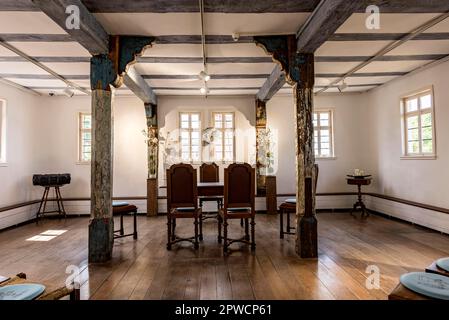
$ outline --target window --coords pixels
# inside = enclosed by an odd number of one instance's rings
[[[183,162],[188,162],[201,161],[201,120],[200,113],[192,112],[184,112],[180,114],[180,157]]]
[[[328,110],[323,110],[321,111],[317,111],[313,113],[314,137],[314,144],[315,156],[318,158],[330,158],[334,157],[333,138],[333,128],[332,121],[333,123],[332,111]]]
[[[0,100],[0,164],[5,164],[6,162],[6,101],[4,100]]]
[[[435,142],[434,119],[433,97],[432,90],[428,89],[419,93],[406,97],[402,99],[403,143],[403,152],[405,157],[428,156],[435,156]]]
[[[92,118],[91,114],[87,113],[80,113],[79,118],[79,162],[83,163],[87,163],[91,161],[92,141]]]
[[[234,161],[235,127],[234,113],[228,112],[222,113],[215,112],[212,114],[213,118],[213,126],[216,131],[214,138],[213,148],[213,156],[214,160],[219,161]]]

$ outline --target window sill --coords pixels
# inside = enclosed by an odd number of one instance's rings
[[[0,162],[0,167],[8,167],[8,163],[6,162]]]
[[[314,158],[318,161],[321,160],[335,160],[338,158],[334,156],[332,157],[318,157]]]
[[[400,159],[403,160],[436,160],[437,158],[437,156],[435,155],[431,155],[427,156],[401,156]]]
[[[76,161],[76,165],[81,165],[86,166],[91,165],[91,162],[82,162],[78,161],[77,163]]]

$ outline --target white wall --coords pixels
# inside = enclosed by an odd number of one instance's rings
[[[381,174],[377,177],[378,185],[377,191],[384,194],[445,208],[449,208],[449,171],[448,167],[449,161],[449,93],[448,86],[449,62],[434,67],[416,74],[405,77],[377,89],[367,95],[366,99],[370,104],[370,113],[369,118],[372,123],[372,131],[370,143],[375,145],[376,151],[371,154],[376,159],[377,171]],[[400,106],[399,105],[402,96],[431,85],[434,89],[436,130],[437,160],[401,160],[402,151]]]
[[[35,155],[38,154],[40,149],[45,143],[42,138],[44,134],[40,125],[40,108],[39,97],[24,92],[17,89],[0,83],[0,99],[4,99],[6,103],[6,164],[0,164],[0,207],[36,199],[37,191],[32,185],[32,174],[39,169],[39,163],[35,159]],[[0,228],[9,223],[16,218],[23,221],[29,219],[32,210],[29,207],[16,210],[14,219],[11,218],[11,212],[4,212],[0,213]]]
[[[334,120],[334,139],[335,159],[317,159],[320,171],[318,185],[318,192],[334,192],[355,191],[353,186],[346,185],[346,174],[350,174],[356,168],[363,169],[373,175],[377,175],[374,163],[370,160],[371,146],[365,143],[369,133],[365,120],[368,109],[365,96],[360,94],[332,95],[315,96],[315,109],[332,109]],[[292,95],[276,95],[267,103],[267,113],[268,125],[273,131],[277,131],[279,136],[277,149],[279,165],[276,175],[278,182],[277,186],[279,194],[286,194],[295,193],[295,128],[294,103]],[[365,190],[373,190],[373,185]]]

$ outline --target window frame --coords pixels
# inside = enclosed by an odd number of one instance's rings
[[[223,153],[222,159],[217,159],[215,156],[215,142],[211,144],[210,151],[210,157],[214,162],[218,162],[223,164],[230,163],[234,163],[236,160],[236,139],[235,135],[236,131],[236,126],[235,119],[236,119],[234,111],[212,111],[211,114],[211,127],[217,130],[221,131],[222,135],[222,144],[221,142]],[[225,142],[224,144],[225,136],[224,134],[226,130],[231,128],[215,128],[215,115],[217,114],[222,114],[223,117],[226,114],[231,114],[232,116],[232,121],[233,125],[232,129],[233,135],[233,155],[232,160],[225,160],[224,157]]]
[[[329,126],[320,126],[320,119],[318,115],[317,120],[318,125],[313,127],[314,132],[318,129],[318,139],[317,143],[318,145],[319,155],[315,154],[315,145],[314,146],[314,155],[316,159],[321,160],[334,160],[336,159],[334,135],[334,110],[330,108],[322,108],[313,110],[312,118],[316,112],[317,114],[322,113],[329,113]],[[329,132],[330,156],[322,156],[320,151],[321,147],[320,138],[321,140],[320,130],[323,129],[328,128]],[[313,117],[312,121],[313,123]],[[314,143],[315,144],[315,140]]]
[[[178,155],[179,159],[182,163],[187,163],[194,164],[202,162],[202,154],[203,150],[202,145],[202,118],[202,112],[198,111],[178,111],[178,126],[179,133],[178,137],[179,141],[179,151]],[[189,160],[183,160],[182,155],[182,150],[181,135],[184,130],[189,131]],[[199,134],[199,160],[192,160],[192,146],[191,141],[192,143],[191,132],[198,130]],[[199,117],[199,129],[191,129],[191,115],[196,113]],[[182,114],[189,114],[189,129],[181,128],[181,118]]]
[[[91,164],[91,160],[83,160],[82,156],[83,152],[82,153],[83,147],[83,143],[82,141],[83,133],[87,132],[91,132],[91,154],[92,152],[92,146],[93,142],[92,139],[92,126],[91,129],[84,129],[82,126],[82,117],[88,115],[92,117],[92,113],[87,111],[81,111],[79,112],[78,113],[78,157],[77,164],[84,165],[86,165]],[[92,121],[91,119],[91,123],[92,125]]]
[[[5,99],[0,99],[0,166],[7,166],[7,100]]]
[[[402,154],[401,159],[406,160],[435,160],[437,156],[437,150],[435,120],[435,99],[433,86],[430,86],[417,90],[400,98],[401,124],[402,146]],[[418,129],[419,153],[408,153],[408,130],[407,119],[412,116],[418,116]],[[422,122],[421,124],[422,115],[430,113],[432,118],[432,153],[426,153],[422,152],[423,145],[422,132]],[[421,97],[428,95],[429,93],[431,97],[431,107],[423,110],[421,108]],[[416,111],[407,112],[406,105],[407,101],[416,98],[418,103]]]

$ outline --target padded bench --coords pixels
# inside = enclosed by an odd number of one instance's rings
[[[121,238],[129,236],[133,236],[134,240],[138,238],[137,231],[137,207],[133,205],[129,205],[128,203],[124,202],[114,202],[113,205],[113,215],[116,216],[116,215],[120,215],[120,229],[114,231],[114,239]],[[133,214],[133,222],[134,228],[133,233],[127,234],[124,233],[124,228],[123,217],[126,215],[130,215],[128,214]]]

